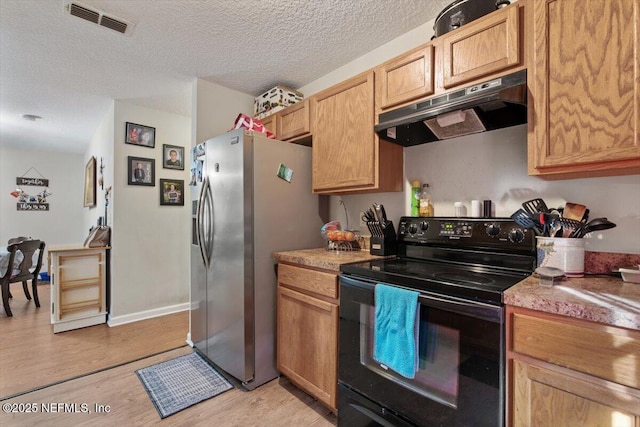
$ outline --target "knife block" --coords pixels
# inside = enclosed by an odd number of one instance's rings
[[[382,229],[382,235],[372,235],[370,241],[370,254],[382,256],[393,255],[397,255],[397,242],[395,229],[392,221],[389,221],[384,229]]]

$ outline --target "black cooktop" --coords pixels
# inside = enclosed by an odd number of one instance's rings
[[[523,230],[509,218],[477,219],[461,218],[426,218],[404,217],[399,221],[398,242],[398,257],[394,259],[385,259],[342,265],[341,270],[344,274],[354,275],[374,281],[457,297],[501,304],[503,291],[530,275],[535,267],[535,257],[534,238],[527,230]]]
[[[505,290],[527,277],[531,272],[518,272],[498,270],[480,266],[473,266],[451,265],[437,261],[435,262],[411,260],[398,258],[394,259],[382,259],[351,264],[341,265],[341,271],[346,274],[363,277],[381,283],[394,284],[419,290],[487,302],[502,303],[502,294]]]

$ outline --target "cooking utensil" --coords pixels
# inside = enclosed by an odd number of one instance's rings
[[[562,226],[562,237],[569,238],[576,229],[580,228],[584,224],[579,221],[564,217],[559,217],[561,218],[557,218],[557,222]],[[555,236],[550,236],[553,237]]]
[[[567,202],[565,205],[563,212],[563,217],[566,218],[578,221],[581,221],[583,218],[587,209],[585,205],[575,203]]]
[[[554,210],[548,213],[542,212],[538,214],[539,223],[543,226],[543,234],[547,235],[550,237],[554,237],[556,232],[561,229],[562,225],[556,221],[557,218],[561,218],[557,210]]]
[[[383,222],[386,224],[388,221],[385,210],[384,205],[380,204],[380,209],[382,214]]]
[[[574,231],[572,237],[580,238],[591,232],[595,231],[599,231],[609,229],[616,227],[616,224],[610,221],[605,218],[596,218],[585,224],[583,222],[581,227]]]
[[[370,222],[377,221],[373,212],[370,208],[363,212],[362,219],[364,222]]]
[[[531,215],[522,209],[519,209],[511,215],[511,218],[519,225],[525,228],[533,230],[535,234],[539,235],[543,233],[539,228],[537,223],[534,220]]]
[[[386,213],[383,205],[376,203],[373,204],[376,218],[380,225],[383,230],[387,227],[388,222],[386,217]]]
[[[534,216],[541,212],[548,212],[549,209],[542,198],[538,198],[526,201],[522,204],[524,210],[531,215]]]

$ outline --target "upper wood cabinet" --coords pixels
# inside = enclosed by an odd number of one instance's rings
[[[403,152],[401,146],[380,140],[374,132],[374,71],[369,71],[341,83],[315,95],[311,99],[313,138],[312,150],[313,174],[313,193],[324,194],[349,193],[367,191],[400,191],[402,187],[403,165]]]
[[[412,100],[428,96],[434,93],[434,46],[430,44],[419,48],[383,64],[376,69],[376,80],[379,84],[376,90],[380,92],[380,108],[385,109]]]
[[[272,114],[260,120],[262,122],[266,129],[267,129],[273,133],[278,139],[277,133],[277,129],[278,115],[276,114]]]
[[[524,57],[521,40],[522,36],[520,10],[525,2],[520,2],[497,11],[442,36],[437,39],[442,51],[442,71],[443,87],[447,89],[473,80],[509,69],[524,63]]]
[[[637,0],[547,0],[533,2],[533,21],[534,51],[528,74],[531,96],[529,102],[529,174],[552,178],[571,178],[640,173],[640,67],[638,67],[639,50],[640,4]]]
[[[277,133],[276,131],[277,139],[284,140],[288,140],[302,136],[307,135],[311,133],[311,127],[309,105],[309,100],[307,99],[290,106],[277,113],[278,119],[276,125]]]

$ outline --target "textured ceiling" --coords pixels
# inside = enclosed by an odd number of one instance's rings
[[[127,0],[78,0],[83,4],[133,23],[134,27],[130,35],[122,35],[64,13],[64,0],[0,0],[0,144],[44,149],[83,152],[114,98],[183,115],[190,115],[191,82],[197,77],[255,96],[277,84],[282,84],[295,88],[305,85],[410,30],[434,18],[452,0]],[[35,123],[21,119],[22,114],[34,114],[44,117]]]

